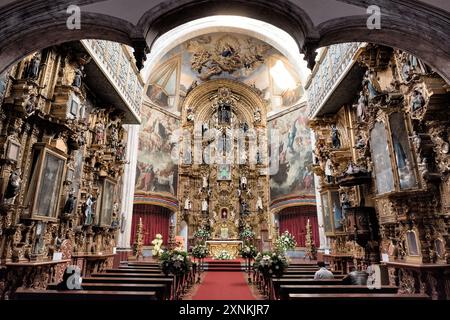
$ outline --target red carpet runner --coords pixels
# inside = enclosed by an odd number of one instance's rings
[[[247,276],[244,272],[206,272],[202,282],[199,287],[198,290],[192,299],[195,300],[255,300],[255,298],[251,292],[246,280]]]

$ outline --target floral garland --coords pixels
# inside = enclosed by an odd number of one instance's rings
[[[152,256],[157,257],[158,257],[164,252],[161,248],[162,244],[163,244],[162,235],[160,234],[156,234],[155,239],[150,243],[154,246],[152,250]]]
[[[247,242],[253,240],[255,236],[255,233],[249,228],[245,228],[239,235],[240,239]]]
[[[240,255],[244,258],[248,259],[252,259],[257,256],[258,252],[255,246],[250,244],[248,245],[244,245],[242,249],[240,251]]]
[[[195,232],[194,237],[196,238],[204,241],[211,237],[211,234],[209,230],[202,228],[200,229],[199,229]]]
[[[160,259],[160,263],[162,270],[166,275],[171,274],[179,276],[186,274],[191,270],[192,263],[186,251],[169,250],[171,251],[166,251],[162,253]]]
[[[209,252],[207,246],[200,244],[198,244],[192,248],[192,256],[198,259],[202,259],[208,256]]]
[[[223,250],[219,252],[214,258],[218,260],[231,260],[232,258],[232,257],[228,251],[224,250]]]
[[[280,251],[286,252],[286,251],[295,249],[296,245],[297,244],[295,239],[292,234],[291,234],[286,230],[281,236],[276,239],[275,243],[275,247]]]
[[[255,259],[254,266],[253,264],[254,269],[262,273],[266,277],[270,277],[273,275],[277,277],[280,277],[286,269],[289,264],[288,258],[284,254],[280,252],[275,251],[271,252],[258,253]]]

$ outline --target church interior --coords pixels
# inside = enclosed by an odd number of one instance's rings
[[[450,5],[439,1],[374,1],[384,14],[377,16],[364,1],[321,0],[317,1],[227,1],[128,1],[129,10],[123,10],[124,1],[60,1],[51,6],[44,1],[11,1],[0,2],[0,300],[290,300],[299,301],[390,300],[450,300],[450,285]],[[316,5],[334,8],[319,11]],[[381,27],[370,26],[379,19]]]

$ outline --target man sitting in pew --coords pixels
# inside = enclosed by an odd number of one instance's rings
[[[324,262],[322,261],[318,261],[317,264],[320,269],[317,271],[316,272],[314,276],[314,280],[329,279],[334,279],[334,276],[332,272],[327,269]]]
[[[343,284],[356,285],[367,285],[368,274],[364,271],[357,271],[355,267],[351,267],[351,272],[344,277],[342,281]]]

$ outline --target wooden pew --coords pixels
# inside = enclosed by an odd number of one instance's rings
[[[151,270],[149,271],[156,270],[161,270],[161,268],[157,266],[120,266],[122,265],[118,266],[118,269],[125,270]]]
[[[161,272],[157,273],[143,273],[125,272],[121,271],[123,272],[100,273],[95,273],[90,276],[93,277],[118,277],[139,278],[150,278],[158,277],[165,278],[168,276]]]
[[[283,285],[341,285],[343,284],[341,279],[318,280],[310,279],[312,278],[308,279],[290,278],[283,277],[279,278],[272,278],[273,295],[272,293],[272,295],[274,299],[279,299],[280,297],[280,286]]]
[[[427,300],[431,298],[428,295],[424,294],[405,294],[383,293],[327,293],[301,294],[291,293],[288,298],[289,300],[314,301],[353,301],[376,300]]]
[[[366,286],[368,285],[325,285],[322,284],[318,285],[280,285],[279,290],[279,296],[281,300],[285,300],[289,299],[289,294],[318,293],[316,294],[329,293],[331,294],[336,293],[353,293],[376,294],[388,293],[391,294],[396,294],[399,289],[395,286],[383,286],[379,289],[371,289]]]
[[[82,291],[140,291],[138,292],[144,291],[155,292],[157,300],[163,300],[170,299],[170,288],[167,288],[166,284],[157,284],[153,283],[147,284],[125,283],[116,283],[94,282],[82,282]],[[52,290],[57,290],[57,284],[49,284],[47,289]]]
[[[280,277],[281,278],[285,278],[289,279],[289,278],[293,279],[297,279],[314,280],[314,274],[301,275],[291,274],[285,274]],[[334,279],[338,279],[342,280],[345,276],[346,275],[340,274],[334,274]]]
[[[166,298],[171,299],[175,294],[175,285],[173,276],[165,276],[163,277],[145,277],[139,278],[141,277],[136,278],[124,277],[89,277],[83,278],[82,286],[84,287],[85,284],[97,283],[110,284],[143,284],[143,285],[147,284],[164,285],[165,289]]]
[[[15,300],[55,300],[96,301],[113,301],[136,300],[142,301],[157,300],[156,292],[152,291],[99,291],[77,290],[57,291],[59,290],[40,290],[19,288],[15,294]]]
[[[162,273],[162,270],[160,269],[149,270],[143,269],[136,269],[132,268],[134,269],[105,269],[106,273],[132,273],[151,274],[155,274]]]

